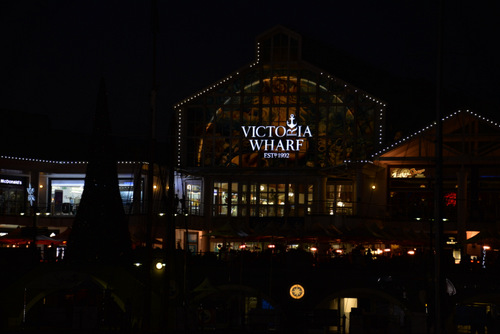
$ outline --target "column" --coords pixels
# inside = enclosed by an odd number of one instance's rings
[[[465,261],[466,249],[466,224],[468,212],[467,211],[467,180],[468,174],[466,170],[462,167],[457,174],[458,181],[457,198],[457,240],[461,250],[461,261]]]

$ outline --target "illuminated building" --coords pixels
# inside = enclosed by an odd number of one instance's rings
[[[386,102],[336,77],[302,58],[303,42],[300,35],[279,26],[257,37],[255,61],[175,105],[177,138],[176,176],[175,190],[179,197],[184,197],[190,229],[201,237],[199,245],[203,251],[218,251],[225,242],[236,250],[239,242],[246,242],[246,250],[252,240],[258,249],[265,244],[283,243],[288,245],[324,243],[327,249],[329,244],[356,243],[376,244],[383,249],[391,244],[428,246],[431,235],[434,155],[432,126],[419,130],[413,138],[386,145],[385,137]],[[498,131],[495,124],[467,111],[445,119],[445,196],[445,225],[447,236],[460,241],[465,248],[466,231],[486,229],[490,221],[468,220],[484,210],[481,206],[488,203],[488,214],[497,217],[493,203],[499,194],[494,185],[499,176],[496,146]],[[482,153],[468,146],[479,145],[488,157],[476,159],[474,155]],[[428,150],[421,157],[424,141]],[[482,139],[474,139],[473,133],[480,135]],[[487,185],[488,190],[480,190],[481,185]]]
[[[194,230],[201,231],[202,241],[200,245],[204,251],[217,251],[223,236],[226,240],[245,236],[256,241],[269,241],[277,239],[293,244],[307,240],[337,238],[335,225],[347,221],[359,224],[363,219],[362,215],[381,208],[381,196],[374,196],[372,186],[376,169],[370,161],[372,154],[381,149],[384,142],[385,102],[304,60],[302,56],[302,36],[279,26],[258,37],[255,62],[233,73],[211,86],[178,103],[175,107],[177,118],[176,194],[186,199],[185,208],[189,216],[189,226]]]
[[[302,37],[294,32],[279,26],[257,37],[255,61],[175,105],[176,151],[174,165],[175,172],[174,193],[180,198],[175,221],[175,245],[196,252],[218,252],[225,249],[266,250],[301,246],[310,251],[314,246],[320,256],[332,247],[337,255],[349,251],[348,247],[358,244],[370,245],[382,254],[390,254],[392,246],[429,247],[433,216],[434,176],[435,165],[433,124],[389,145],[386,139],[386,102],[314,64],[312,60],[303,58],[305,51]],[[480,256],[470,242],[484,243],[495,239],[498,216],[496,205],[500,196],[499,179],[498,124],[468,110],[452,114],[444,119],[444,226],[448,248],[467,247],[469,255]],[[0,160],[0,213],[4,232],[19,226],[28,227],[32,225],[27,189],[30,184],[35,188],[36,208],[39,213],[37,226],[60,232],[71,226],[83,188],[86,162],[54,161],[42,160],[36,157],[1,155]],[[143,244],[147,195],[147,162],[118,162],[118,182],[133,241]],[[165,212],[158,199],[168,183],[158,175],[154,181],[154,237],[159,240],[165,238]]]
[[[430,272],[426,254],[434,246],[436,169],[436,143],[435,122],[398,141],[386,143],[386,102],[303,59],[301,36],[282,27],[277,27],[257,38],[256,61],[175,105],[175,160],[155,166],[154,180],[148,180],[150,164],[145,162],[118,162],[117,167],[118,185],[134,247],[147,246],[147,227],[151,228],[155,249],[166,245],[198,254],[217,253],[193,258],[207,260],[211,268],[192,266],[187,252],[174,252],[183,256],[182,270],[159,249],[149,259],[156,278],[175,270],[181,274],[170,288],[181,297],[193,292],[197,299],[191,304],[208,318],[207,323],[228,325],[212,316],[235,310],[246,310],[233,319],[241,319],[255,311],[267,312],[274,327],[276,315],[261,290],[278,299],[277,305],[291,305],[287,319],[306,313],[303,302],[313,311],[320,305],[329,317],[329,326],[340,328],[340,315],[350,315],[343,325],[360,323],[360,309],[368,308],[386,286],[398,286],[393,291],[403,305],[412,305],[417,298],[421,304],[413,306],[423,317],[411,322],[419,325],[428,315],[428,300],[421,300]],[[462,278],[470,285],[469,271],[493,268],[498,258],[500,236],[498,232],[500,189],[500,129],[497,123],[471,111],[455,111],[443,119],[443,250],[443,268],[449,269],[453,261],[468,272],[465,278],[450,272],[449,297],[456,294],[454,283],[463,291]],[[33,238],[30,228],[34,224],[47,237],[39,248],[49,252],[47,241],[54,232],[54,241],[76,222],[85,178],[88,171],[87,161],[53,161],[3,154],[0,158],[0,230],[10,233],[0,238],[1,246],[24,245]],[[241,286],[233,291],[211,287],[210,279],[227,284],[234,269],[240,282],[257,288],[243,297]],[[411,289],[399,291],[398,270],[403,272]],[[373,278],[375,272],[391,263],[390,275]],[[106,239],[100,241],[83,260],[102,252],[100,246]],[[174,175],[173,188],[166,189],[172,180],[166,180],[168,167]],[[148,269],[147,262],[133,262],[137,270]],[[234,307],[233,296],[243,301],[246,307]],[[83,233],[80,244],[84,248],[91,233]],[[485,305],[492,300],[481,296],[476,300]],[[170,213],[166,199],[178,206]],[[19,229],[21,242],[10,238]],[[349,285],[359,277],[356,292]],[[71,248],[58,245],[57,254]],[[328,305],[323,304],[325,295],[331,296]],[[108,227],[105,236],[115,237]],[[394,305],[392,296],[384,305]],[[376,314],[378,324],[384,315]],[[174,198],[161,197],[173,192]],[[189,281],[197,283],[189,290]],[[152,204],[153,215],[146,209]],[[367,295],[367,285],[374,289]]]
[[[36,238],[42,257],[53,247],[57,247],[58,256],[67,255],[66,246],[76,244],[75,254],[82,256],[90,251],[88,259],[106,257],[114,252],[125,253],[123,249],[130,249],[130,233],[136,247],[144,244],[144,231],[145,202],[150,198],[145,192],[145,185],[148,181],[147,170],[150,164],[145,162],[127,161],[116,162],[114,141],[111,137],[104,82],[101,82],[91,144],[80,147],[89,149],[89,161],[46,160],[39,157],[30,157],[14,155],[0,155],[0,246],[11,247],[26,247]],[[20,150],[19,155],[23,150],[33,151],[33,156],[46,154],[45,150],[38,150],[43,140],[28,135],[27,147],[13,146]],[[114,245],[115,240],[119,240],[120,246]],[[158,190],[152,196],[157,196]]]
[[[459,110],[448,115],[442,119],[443,162],[442,195],[443,226],[446,246],[453,254],[456,263],[460,262],[463,254],[479,259],[482,255],[480,246],[494,244],[498,252],[499,239],[498,226],[499,215],[497,204],[500,197],[500,190],[498,186],[500,179],[500,130],[499,123],[469,110]],[[435,121],[428,126],[374,154],[374,164],[383,168],[385,176],[382,183],[387,187],[384,195],[387,199],[385,211],[388,218],[384,220],[384,225],[404,224],[413,230],[422,231],[429,230],[434,224],[434,209],[436,164],[435,159]]]

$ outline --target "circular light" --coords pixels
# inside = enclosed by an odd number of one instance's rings
[[[159,262],[157,262],[155,266],[156,269],[159,270],[163,269],[164,266],[163,263]]]
[[[305,291],[303,287],[299,284],[295,284],[290,287],[290,296],[294,299],[301,299],[304,295]]]

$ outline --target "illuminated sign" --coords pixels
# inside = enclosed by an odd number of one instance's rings
[[[0,183],[3,184],[20,185],[22,185],[22,181],[18,180],[2,179],[0,179]]]
[[[299,284],[295,284],[291,286],[289,291],[290,295],[293,299],[301,299],[304,295],[305,291],[303,287]]]
[[[312,137],[312,134],[309,126],[305,126],[297,125],[294,114],[291,114],[288,121],[286,123],[287,126],[277,126],[273,125],[265,126],[241,126],[245,138],[249,139],[250,144],[252,151],[264,151],[264,158],[289,158],[289,152],[299,152],[303,147],[307,138]]]
[[[425,178],[425,169],[407,168],[391,168],[390,172],[391,174],[391,178]]]

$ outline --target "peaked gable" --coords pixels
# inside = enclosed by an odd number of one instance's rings
[[[288,29],[281,26],[277,26],[257,37],[258,52],[256,57],[265,63],[271,62],[296,61],[301,60],[302,40],[300,35]]]
[[[257,57],[255,62],[174,106],[177,112],[177,166],[212,168],[224,167],[317,168],[329,168],[343,164],[347,160],[367,160],[383,141],[383,127],[385,120],[385,106],[384,102],[300,59],[301,36],[279,26],[257,37]],[[293,130],[292,125],[297,126],[296,136]]]
[[[467,110],[463,111],[459,111],[451,114],[443,119],[442,128],[443,156],[444,162],[461,162],[488,163],[500,161],[500,124]],[[395,143],[374,155],[374,159],[383,162],[403,162],[429,161],[435,158],[436,123],[434,123]]]

